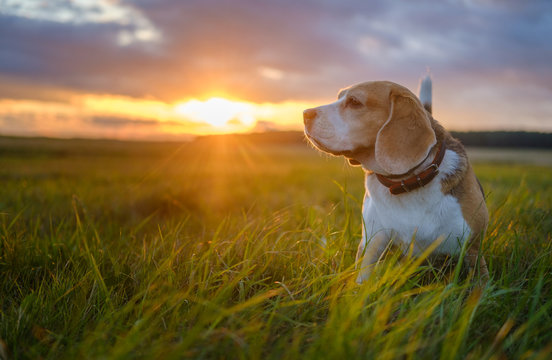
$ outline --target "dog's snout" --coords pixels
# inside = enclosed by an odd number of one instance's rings
[[[313,108],[309,109],[305,109],[303,113],[304,123],[306,125],[310,122],[311,122],[316,118],[317,114],[317,110]]]

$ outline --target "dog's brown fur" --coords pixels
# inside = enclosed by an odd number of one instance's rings
[[[307,110],[305,121],[306,134],[319,148],[332,154],[346,156],[351,164],[362,164],[368,176],[373,172],[399,179],[404,179],[416,174],[415,171],[429,165],[442,143],[452,152],[456,154],[457,160],[452,171],[440,179],[442,195],[456,197],[465,222],[469,225],[471,232],[470,238],[466,239],[467,253],[464,259],[470,268],[478,267],[480,277],[485,281],[488,276],[485,260],[480,254],[480,243],[488,224],[488,215],[483,192],[468,161],[466,151],[460,142],[452,137],[432,116],[413,93],[400,85],[385,81],[378,81],[354,85],[341,91],[335,104]],[[327,124],[327,114],[335,114],[328,109],[334,105],[340,115],[334,118],[340,125]],[[336,130],[341,125],[348,130],[346,138]],[[365,267],[375,259],[369,259]],[[320,121],[313,121],[319,116]]]

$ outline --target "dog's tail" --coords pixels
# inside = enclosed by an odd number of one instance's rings
[[[419,98],[422,104],[427,111],[431,114],[432,112],[432,82],[429,70],[425,77],[420,80],[419,94]]]

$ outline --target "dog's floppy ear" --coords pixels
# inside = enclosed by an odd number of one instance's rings
[[[417,98],[408,92],[392,90],[390,94],[390,113],[389,117],[379,131],[377,135],[375,147],[375,156],[376,160],[381,167],[390,174],[404,174],[424,160],[427,156],[431,148],[436,142],[435,133],[431,126],[431,122],[426,112]]]

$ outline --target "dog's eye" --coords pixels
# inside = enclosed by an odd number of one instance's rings
[[[350,107],[354,108],[362,106],[362,103],[360,101],[353,97],[349,97],[348,99],[347,97],[346,105]]]

